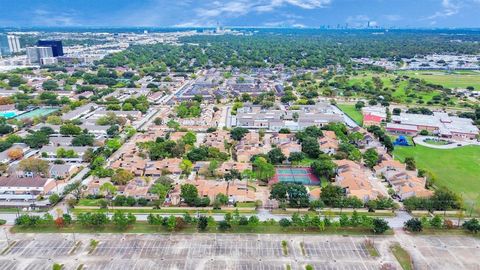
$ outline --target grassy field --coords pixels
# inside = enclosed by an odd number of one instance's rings
[[[430,148],[422,146],[414,147],[396,147],[394,151],[395,158],[402,161],[407,157],[414,157],[418,168],[426,169],[435,175],[436,180],[435,184],[438,186],[444,186],[462,195],[464,199],[477,201],[477,207],[480,207],[480,183],[479,179],[480,173],[480,146],[468,146],[447,150]]]
[[[363,116],[361,112],[361,111],[356,110],[355,105],[345,104],[337,104],[338,108],[341,110],[356,122],[357,124],[362,125],[363,121]]]
[[[397,74],[404,74],[409,76],[423,79],[430,83],[442,85],[449,88],[465,88],[469,86],[472,86],[479,91],[480,87],[480,72],[471,71],[461,72],[456,72],[449,74],[443,71],[402,71]]]
[[[405,90],[408,86],[408,82],[404,81],[401,82],[397,85],[395,85],[391,82],[397,77],[395,74],[383,73],[378,73],[369,71],[365,71],[358,74],[349,78],[349,85],[360,85],[373,84],[372,77],[379,77],[383,83],[383,87],[395,89],[391,96],[398,102],[401,103],[411,103],[421,99],[425,102],[430,100],[436,95],[442,93],[438,91],[426,92],[415,92],[416,98],[409,98]],[[456,100],[456,99],[452,97],[452,100]]]

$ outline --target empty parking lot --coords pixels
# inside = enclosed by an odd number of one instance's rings
[[[304,235],[203,234],[176,235],[94,234],[63,235],[59,234],[15,234],[10,237],[8,246],[5,240],[0,243],[4,248],[0,257],[0,269],[52,269],[53,263],[62,263],[65,269],[96,269],[100,270],[121,269],[216,269],[220,270],[233,269],[262,269],[266,270],[287,269],[304,269],[307,264],[317,269],[379,269],[386,264],[399,267],[394,258],[385,247],[395,241],[401,241],[412,254],[419,269],[444,269],[444,265],[451,269],[479,269],[480,265],[474,254],[480,251],[478,239],[465,237],[414,237],[403,235],[404,240],[391,236],[379,237],[375,238],[375,245],[380,253],[380,257],[371,257],[365,244],[366,237]],[[99,243],[94,247],[89,244],[92,238]],[[282,248],[282,241],[286,242],[286,248]]]

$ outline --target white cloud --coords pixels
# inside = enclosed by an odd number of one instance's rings
[[[458,14],[460,10],[463,3],[462,1],[454,0],[442,0],[441,2],[442,10],[436,12],[432,15],[426,18],[432,20],[433,20],[437,18],[446,17],[452,16]]]
[[[54,26],[76,26],[80,25],[76,20],[76,13],[72,11],[56,12],[51,12],[47,10],[43,9],[35,9],[32,14],[33,20],[37,25]]]
[[[179,25],[199,26],[212,25],[214,24],[210,24],[216,20],[221,20],[231,18],[237,18],[253,13],[263,13],[272,12],[279,8],[287,6],[291,6],[303,9],[309,9],[324,8],[331,4],[332,0],[233,0],[221,1],[217,0],[212,2],[199,8],[195,9],[195,13],[196,17],[186,22],[180,23]]]

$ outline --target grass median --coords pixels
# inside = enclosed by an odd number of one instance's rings
[[[314,234],[337,235],[371,235],[371,229],[363,227],[341,227],[337,228],[331,227],[327,227],[323,230],[311,227],[283,227],[277,224],[260,224],[256,226],[244,225],[233,225],[230,229],[223,231],[218,229],[218,227],[209,225],[204,231],[198,230],[195,224],[189,224],[180,229],[172,231],[161,225],[151,225],[146,222],[138,222],[124,230],[119,230],[114,225],[110,224],[101,227],[93,228],[85,227],[75,223],[68,226],[59,228],[53,224],[51,225],[41,225],[33,227],[23,227],[15,226],[11,228],[11,233],[146,233],[153,234],[157,233],[161,234],[182,233],[190,234],[191,233],[234,233],[269,234]],[[392,231],[387,231],[386,234],[392,234]]]

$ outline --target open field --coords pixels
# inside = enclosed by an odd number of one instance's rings
[[[361,112],[361,111],[356,110],[355,105],[347,104],[337,104],[337,107],[340,109],[357,123],[357,124],[362,125],[363,121],[363,116]]]
[[[479,179],[480,173],[480,146],[466,146],[447,150],[430,148],[422,146],[415,147],[396,147],[394,151],[394,157],[402,161],[407,157],[414,157],[418,168],[425,169],[433,173],[436,179],[435,185],[440,186],[444,186],[458,193],[463,195],[466,200],[477,200],[477,207],[480,207],[479,201],[480,187],[480,183]]]
[[[442,85],[442,86],[454,89],[455,88],[465,88],[469,86],[473,86],[476,90],[480,90],[480,72],[472,71],[456,72],[449,74],[444,71],[399,71],[398,74],[404,74],[409,76],[423,79],[430,83]]]
[[[307,264],[316,269],[401,269],[400,265],[389,247],[398,241],[411,256],[415,269],[479,269],[480,263],[476,256],[480,242],[477,238],[454,236],[419,236],[403,235],[398,239],[391,236],[372,237],[361,236],[262,234],[153,234],[146,235],[136,234],[66,234],[14,234],[9,236],[9,244],[4,237],[0,239],[0,247],[2,251],[0,258],[0,269],[51,269],[54,263],[64,264],[64,269],[220,269],[275,269],[282,270],[286,269],[299,270],[304,269]],[[371,255],[365,239],[369,239],[378,253]],[[95,240],[96,244],[91,246],[91,240]]]

